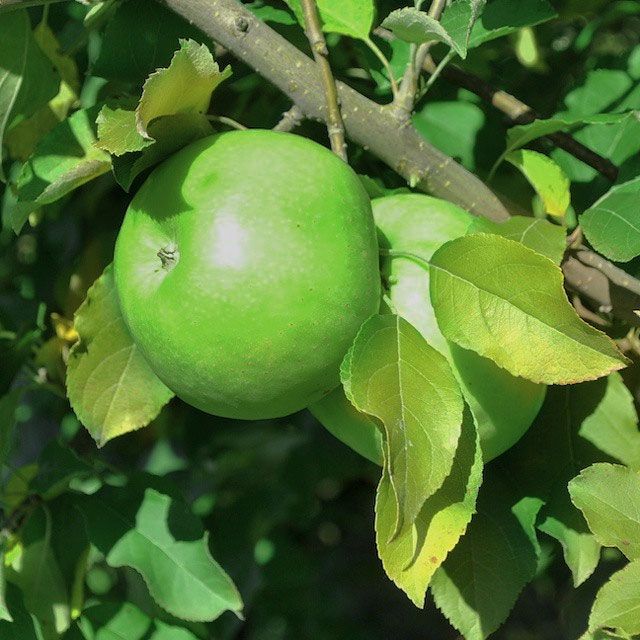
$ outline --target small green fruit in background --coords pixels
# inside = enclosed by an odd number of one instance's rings
[[[369,198],[351,168],[322,146],[296,135],[259,130],[228,132],[200,140],[177,153],[151,174],[130,204],[117,240],[114,264],[116,285],[122,312],[133,337],[157,375],[183,400],[209,413],[232,418],[257,419],[277,417],[297,411],[322,397],[339,384],[339,365],[363,321],[378,310],[380,289],[377,242]]]

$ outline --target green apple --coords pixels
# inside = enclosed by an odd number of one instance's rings
[[[117,240],[114,263],[116,285],[124,318],[134,340],[160,379],[183,400],[209,413],[231,418],[258,419],[282,416],[302,409],[339,385],[339,365],[363,321],[379,309],[380,291],[378,247],[369,198],[353,170],[327,149],[298,135],[259,130],[227,132],[197,141],[174,155],[153,171],[130,204]]]

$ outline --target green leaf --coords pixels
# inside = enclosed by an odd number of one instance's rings
[[[469,41],[469,48],[476,47],[483,43],[515,32],[523,27],[532,26],[546,22],[556,17],[556,12],[547,0],[531,0],[515,3],[511,0],[495,0],[488,2],[479,20],[476,21],[472,29]]]
[[[545,402],[534,424],[521,440],[501,461],[511,476],[518,479],[518,487],[522,495],[539,497],[547,502],[540,515],[538,527],[561,544],[565,560],[572,572],[574,585],[578,586],[588,578],[598,562],[597,543],[580,511],[571,504],[567,487],[568,482],[584,468],[596,462],[609,461],[609,457],[628,450],[629,457],[637,456],[640,437],[637,427],[633,402],[618,372],[604,378],[575,385],[549,388]]]
[[[601,377],[626,365],[627,361],[609,337],[582,321],[569,303],[563,289],[562,272],[551,260],[512,240],[493,235],[475,234],[447,242],[431,258],[430,295],[440,330],[448,339],[491,359],[514,375],[549,384],[564,384]]]
[[[174,12],[158,3],[141,0],[129,0],[120,4],[107,25],[99,54],[92,66],[91,74],[110,80],[140,84],[158,68],[167,66],[179,45],[179,38],[187,38],[212,46],[211,42],[204,34]]]
[[[459,160],[468,169],[473,172],[477,167],[476,151],[478,142],[477,137],[485,125],[486,116],[482,108],[473,103],[460,101],[444,101],[440,102],[429,100],[422,108],[413,115],[412,122],[422,136],[439,149],[448,155]]]
[[[466,58],[471,31],[486,3],[486,0],[457,0],[446,8],[441,17],[440,22],[455,44],[454,48],[463,59]]]
[[[418,44],[433,41],[442,42],[455,49],[459,49],[458,43],[454,42],[450,35],[440,23],[425,12],[412,7],[406,7],[391,12],[384,20],[381,26],[388,29],[397,37],[406,42]]]
[[[120,488],[106,486],[93,496],[82,501],[79,506],[86,521],[90,541],[105,555],[108,564],[114,568],[130,566],[141,574],[154,600],[169,613],[185,620],[196,621],[212,621],[227,609],[239,613],[242,608],[241,598],[230,578],[211,556],[209,549],[208,534],[186,505],[141,483]]]
[[[322,27],[324,32],[342,34],[363,40],[367,40],[372,27],[375,9],[373,0],[317,0],[317,6],[322,23]],[[284,0],[294,13],[300,25],[304,26],[305,22],[300,0]]]
[[[560,115],[547,119],[537,119],[530,123],[511,127],[507,132],[507,144],[504,156],[536,139],[563,130],[572,130],[585,124],[602,125],[615,125],[627,120],[637,120],[638,117],[634,111],[629,113],[586,115]]]
[[[638,428],[638,419],[632,394],[626,386],[620,374],[616,372],[606,377],[604,392],[593,388],[597,383],[586,383],[572,388],[574,393],[578,393],[583,406],[589,406],[589,398],[599,397],[600,401],[593,412],[583,420],[580,430],[580,436],[591,443],[603,452],[635,470],[640,472],[640,432]]]
[[[58,89],[58,77],[51,65],[38,46],[32,34],[29,16],[26,10],[17,10],[6,14],[0,14],[0,90],[0,180],[5,181],[6,177],[2,167],[2,149],[6,132],[14,125],[30,116],[54,97]]]
[[[194,119],[206,119],[205,115],[210,103],[212,93],[218,85],[231,75],[231,67],[226,67],[222,72],[206,45],[198,45],[194,40],[180,40],[180,48],[174,55],[168,68],[159,70],[151,74],[144,84],[142,96],[136,111],[137,130],[146,139],[153,139],[148,125],[158,118],[179,113],[191,114]]]
[[[140,173],[157,164],[180,149],[197,140],[212,134],[213,130],[209,122],[204,118],[195,118],[189,113],[181,113],[173,115],[160,117],[148,126],[154,141],[141,151],[132,151],[112,158],[113,170],[115,178],[125,191],[129,191],[135,179]],[[133,130],[128,135],[130,140],[135,140]],[[132,147],[140,144],[136,141]],[[113,145],[118,143],[113,139]]]
[[[573,502],[583,513],[591,530],[602,546],[615,546],[631,560],[640,558],[640,473],[623,466],[604,463],[597,463],[585,469],[569,483],[569,491]]]
[[[437,606],[466,640],[484,640],[499,627],[508,615],[522,589],[534,576],[537,568],[538,546],[532,526],[542,501],[526,498],[519,501],[511,492],[505,480],[495,474],[489,474],[484,479],[478,502],[478,512],[473,518],[464,536],[435,574],[431,583],[431,590]]]
[[[145,139],[137,129],[135,110],[131,110],[120,108],[113,109],[106,105],[101,110],[96,120],[97,128],[97,137],[96,146],[113,155],[120,156],[130,152],[138,152],[153,144],[153,140]]]
[[[563,171],[551,158],[535,151],[527,150],[519,150],[511,152],[505,156],[506,161],[517,167],[524,175],[540,197],[545,208],[545,212],[550,215],[562,218],[565,214],[570,204],[570,181]]]
[[[387,574],[409,597],[416,606],[423,608],[426,590],[434,573],[464,533],[474,511],[482,474],[482,459],[478,439],[470,412],[466,409],[462,429],[451,472],[439,489],[425,501],[412,527],[406,529],[392,541],[394,531],[396,510],[393,488],[385,468],[378,488],[376,499],[376,537],[378,552]]]
[[[34,38],[42,51],[54,66],[60,77],[58,92],[49,102],[27,118],[22,120],[9,131],[5,139],[7,147],[11,156],[24,162],[31,155],[40,139],[68,115],[70,108],[77,102],[80,89],[79,74],[75,61],[71,56],[61,53],[61,46],[51,28],[43,21],[37,25],[33,32]]]
[[[589,619],[589,628],[593,630],[604,628],[615,629],[617,633],[633,636],[640,633],[640,561],[636,560],[612,575],[608,582],[600,589],[596,597]]]
[[[514,216],[503,222],[499,223],[493,222],[485,218],[475,218],[468,230],[467,235],[475,233],[488,233],[502,236],[520,243],[542,255],[546,256],[557,265],[561,264],[566,248],[566,233],[563,227],[543,219],[532,218],[523,216]]]
[[[580,217],[580,225],[590,243],[598,252],[615,261],[627,262],[640,254],[640,222],[638,218],[638,202],[640,198],[640,176],[628,182],[614,186],[585,212]]]
[[[380,420],[385,429],[385,466],[395,493],[398,509],[395,515],[395,534],[412,525],[425,501],[439,489],[450,472],[460,434],[464,405],[458,385],[445,358],[428,344],[408,322],[397,315],[373,316],[363,324],[342,364],[341,376],[347,397],[358,410]]]
[[[93,468],[79,458],[70,448],[59,441],[54,439],[45,446],[38,459],[38,473],[29,484],[29,490],[37,494],[46,500],[50,500],[66,491],[73,480],[96,476]]]
[[[572,573],[574,587],[577,587],[590,577],[599,563],[600,558],[601,546],[589,530],[582,515],[571,502],[566,487],[566,481],[558,484],[549,501],[543,510],[543,517],[538,526],[539,530],[552,537],[559,542],[562,548],[565,561]]]
[[[157,619],[152,619],[137,607],[129,602],[103,603],[91,606],[84,611],[77,625],[65,640],[139,640],[197,640],[196,636],[184,628],[167,624]]]
[[[110,265],[87,293],[87,298],[76,313],[75,326],[81,339],[72,347],[69,357],[67,375],[67,392],[72,406],[78,417],[100,446],[117,436],[145,426],[153,419],[174,394],[159,379],[151,369],[130,336],[122,318],[116,293],[112,270]]]
[[[7,586],[5,574],[5,558],[6,542],[5,537],[3,534],[0,538],[0,631],[2,628],[2,621],[13,622],[14,620],[7,603],[6,590],[7,592]]]
[[[57,634],[63,633],[69,626],[71,621],[67,589],[60,568],[51,548],[51,538],[52,528],[51,515],[47,507],[43,507],[31,516],[22,534],[24,547],[21,553],[14,558],[7,578],[23,591],[25,606],[29,612],[36,616],[42,625],[45,638],[55,638]]]
[[[383,253],[389,249],[400,253],[383,259],[382,266],[383,279],[389,283],[389,294],[394,311],[402,316],[421,332],[424,338],[448,358],[474,416],[480,437],[484,460],[488,461],[504,452],[523,434],[533,421],[544,399],[545,387],[511,375],[491,361],[445,340],[438,327],[429,297],[429,270],[427,262],[438,248],[445,242],[464,235],[476,219],[452,203],[422,195],[411,194],[373,200],[374,217],[378,227],[379,243]],[[419,256],[422,262],[418,263],[410,256]]]
[[[317,420],[332,434],[362,456],[381,466],[383,465],[383,439],[381,429],[367,416],[357,411],[347,398],[342,387],[338,387],[332,392],[308,408]]]
[[[110,158],[106,153],[95,146],[95,118],[97,113],[95,109],[78,111],[59,124],[38,143],[34,152],[24,165],[17,181],[18,201],[32,203],[36,206],[54,202],[87,182],[109,171],[111,167]]]

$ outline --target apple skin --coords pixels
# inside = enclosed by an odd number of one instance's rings
[[[199,140],[175,154],[153,171],[129,205],[116,244],[114,263],[115,280],[123,316],[133,338],[159,378],[182,399],[200,409],[219,416],[243,419],[266,419],[290,414],[320,399],[339,384],[339,365],[363,321],[379,309],[380,283],[377,239],[369,198],[353,170],[324,147],[297,135],[261,130],[229,132]]]

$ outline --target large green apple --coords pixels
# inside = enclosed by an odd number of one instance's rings
[[[114,263],[116,284],[123,315],[134,339],[158,376],[183,400],[207,412],[231,418],[256,419],[282,416],[301,409],[325,395],[339,384],[339,365],[363,321],[378,310],[380,295],[377,240],[369,198],[351,168],[322,146],[297,135],[259,130],[228,132],[203,139],[183,149],[154,170],[131,202],[117,240]]]

